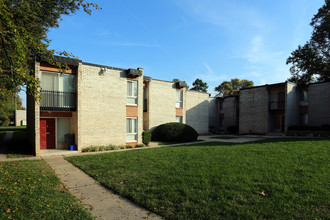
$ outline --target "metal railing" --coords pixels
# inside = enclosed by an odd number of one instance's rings
[[[283,100],[279,100],[277,101],[269,101],[269,110],[284,110],[285,108],[285,101]]]
[[[40,104],[40,108],[41,110],[54,111],[75,111],[76,109],[76,93],[74,92],[51,91],[49,91],[51,90],[41,90],[40,93],[41,97]]]

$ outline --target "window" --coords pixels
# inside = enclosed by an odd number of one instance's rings
[[[223,104],[224,104],[221,100],[219,104],[220,106],[220,113],[224,113],[224,108]]]
[[[176,108],[182,108],[183,104],[183,91],[181,90],[176,90]]]
[[[137,105],[137,100],[138,88],[137,81],[127,81],[127,104],[133,105]]]
[[[71,74],[54,73],[50,72],[45,72],[43,71],[41,75],[41,89],[44,90],[52,91],[71,92],[75,92],[75,75]]]
[[[129,142],[133,142],[137,141],[137,118],[127,118],[126,123],[126,141]]]
[[[183,117],[181,116],[176,116],[176,122],[184,123],[183,122]]]
[[[280,110],[285,108],[285,92],[274,92],[269,94],[269,106],[270,110]]]
[[[67,109],[65,111],[74,111],[76,107],[76,75],[72,74],[59,73],[55,72],[41,71],[41,89],[40,93],[41,97],[40,107],[44,110],[56,110],[53,108],[61,108],[61,110]]]
[[[146,112],[147,112],[147,87],[143,87],[143,111]]]
[[[299,96],[299,105],[302,106],[306,106],[308,105],[307,92],[308,91],[300,91]]]
[[[224,129],[224,119],[220,118],[219,123],[220,129]]]

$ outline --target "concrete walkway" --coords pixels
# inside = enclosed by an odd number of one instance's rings
[[[137,205],[107,189],[82,171],[74,166],[72,164],[65,160],[63,156],[51,156],[47,157],[42,157],[50,166],[54,171],[66,188],[87,208],[96,219],[161,219],[161,217]]]

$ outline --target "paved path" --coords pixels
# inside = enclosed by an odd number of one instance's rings
[[[72,164],[65,160],[63,156],[51,156],[42,158],[49,164],[66,188],[90,211],[92,215],[98,219],[162,219],[159,216],[137,205],[105,188],[92,178],[79,169],[72,165]]]

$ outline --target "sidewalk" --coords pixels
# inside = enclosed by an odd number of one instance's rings
[[[161,217],[137,205],[105,188],[99,183],[79,169],[64,159],[64,156],[50,156],[48,157],[42,157],[50,166],[54,170],[56,174],[67,189],[71,193],[87,208],[96,219],[161,219]]]

